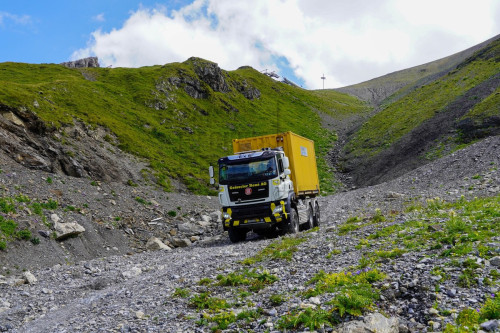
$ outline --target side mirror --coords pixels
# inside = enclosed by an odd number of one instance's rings
[[[290,166],[288,157],[285,156],[283,159],[283,165],[284,169],[288,169],[289,167]]]
[[[210,185],[214,185],[215,183],[214,174],[214,170],[213,166],[210,166],[209,168],[210,184]]]

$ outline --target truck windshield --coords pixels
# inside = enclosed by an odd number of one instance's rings
[[[277,175],[275,157],[263,160],[255,160],[248,162],[224,164],[224,163],[219,164],[219,182],[222,184],[230,182],[243,182],[265,180],[276,177]]]

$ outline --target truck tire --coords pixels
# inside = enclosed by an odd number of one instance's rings
[[[303,229],[307,230],[311,229],[315,226],[314,222],[314,218],[313,209],[311,205],[309,205],[308,210],[308,220],[306,221],[305,228]]]
[[[320,225],[321,221],[321,217],[319,205],[316,201],[315,206],[313,221],[314,226],[317,227]]]
[[[248,230],[232,227],[234,228],[229,228],[228,232],[229,238],[230,239],[232,243],[237,243],[246,239],[247,231]]]
[[[300,224],[299,221],[299,216],[295,208],[292,208],[290,213],[289,215],[289,219],[287,229],[287,233],[292,234],[298,233]]]

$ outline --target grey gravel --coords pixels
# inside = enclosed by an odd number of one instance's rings
[[[146,208],[143,213],[134,210],[127,216],[149,216],[148,223],[160,214],[167,221],[165,212],[187,202],[201,209],[182,220],[176,229],[172,218],[166,222],[165,234],[171,235],[173,229],[199,234],[202,238],[185,247],[176,247],[169,250],[145,251],[146,236],[139,245],[130,251],[110,250],[108,255],[95,258],[66,262],[59,262],[39,268],[27,269],[36,279],[36,283],[25,283],[21,273],[0,276],[0,331],[17,332],[210,332],[209,326],[200,326],[195,322],[200,319],[201,312],[189,306],[189,298],[173,297],[178,288],[188,289],[192,295],[207,289],[197,283],[203,278],[216,279],[217,275],[238,271],[244,268],[240,261],[252,256],[275,240],[252,236],[245,242],[232,245],[218,226],[217,213],[209,219],[199,217],[217,209],[217,201],[212,198],[166,194],[169,198],[154,197],[161,204],[155,209]],[[394,211],[396,222],[403,222],[412,217],[401,211],[407,204],[439,196],[446,200],[455,200],[462,197],[499,195],[500,136],[489,138],[390,182],[321,198],[322,222],[320,230],[310,233],[299,233],[299,237],[306,236],[309,240],[299,245],[292,261],[268,260],[250,266],[260,271],[267,270],[280,279],[258,292],[249,294],[244,302],[251,308],[262,307],[263,315],[256,321],[230,326],[227,332],[254,332],[277,331],[276,322],[291,309],[309,306],[323,305],[330,299],[327,294],[304,300],[300,293],[308,287],[307,282],[319,271],[340,272],[358,264],[364,252],[356,247],[360,240],[371,234],[377,226],[370,225],[343,236],[338,235],[337,226],[351,216],[372,215],[378,207],[385,214]],[[456,311],[484,302],[487,295],[498,292],[498,287],[479,284],[470,288],[462,288],[457,285],[460,268],[444,266],[451,258],[440,257],[431,252],[417,249],[397,258],[379,261],[379,269],[389,276],[378,285],[382,292],[382,299],[377,303],[378,311],[398,320],[399,332],[435,331],[441,329],[456,316]],[[434,267],[446,267],[451,278],[439,283],[439,291],[430,272]],[[233,301],[238,299],[236,288],[217,287],[213,295]],[[106,205],[103,209],[119,206],[126,211],[125,201],[121,199],[131,189],[125,187],[117,192],[116,204]],[[441,309],[453,310],[452,316],[441,318],[432,310],[436,301]],[[483,260],[479,278],[485,277],[490,270],[498,268]],[[285,295],[285,303],[278,305],[271,304],[269,297],[275,294]],[[215,226],[200,234],[198,219]],[[13,172],[12,165],[2,164],[2,179]],[[94,192],[106,192],[107,186],[119,189],[118,185],[101,184]],[[175,197],[178,201],[165,208],[160,206]],[[327,258],[332,249],[340,249],[340,254]],[[484,330],[495,330],[494,323],[485,324]],[[493,237],[492,244],[500,244],[500,237]],[[96,217],[110,213],[93,211]],[[196,224],[196,228],[188,229],[186,223]],[[383,244],[375,244],[373,249],[383,249]],[[346,315],[345,322],[357,319]],[[64,241],[59,246],[67,246],[72,241]],[[481,261],[479,257],[472,255],[472,260]],[[60,178],[68,184],[73,180]],[[177,237],[181,242],[187,237]]]

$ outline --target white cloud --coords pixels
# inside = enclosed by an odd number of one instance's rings
[[[27,25],[32,23],[32,19],[31,16],[27,15],[19,15],[13,14],[6,12],[1,12],[0,10],[0,25],[2,25],[6,23],[6,22],[13,23],[17,25]]]
[[[73,58],[90,55],[97,55],[103,65],[133,67],[182,61],[192,56],[200,57],[216,62],[224,69],[231,70],[243,65],[250,65],[259,70],[279,70],[278,58],[285,57],[296,76],[303,79],[307,88],[320,88],[322,84],[320,77],[324,73],[327,78],[324,87],[335,87],[360,82],[397,70],[421,64],[462,50],[483,41],[497,33],[500,10],[499,2],[495,0],[476,0],[473,4],[468,1],[444,0],[424,0],[416,2],[411,0],[341,1],[313,0],[261,0],[245,1],[223,0],[197,0],[177,11],[170,11],[166,8],[154,9],[142,8],[132,13],[121,28],[107,32],[95,31],[87,48],[76,51]]]
[[[104,13],[101,13],[96,15],[91,19],[97,22],[105,22],[105,18]]]

